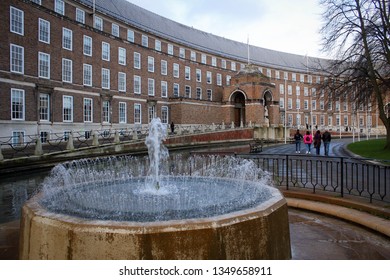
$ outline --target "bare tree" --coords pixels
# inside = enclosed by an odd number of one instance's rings
[[[390,150],[390,116],[386,110],[386,103],[390,101],[390,7],[389,0],[319,0],[324,9],[323,17],[324,23],[321,30],[323,41],[323,50],[335,58],[328,62],[326,66],[322,65],[320,71],[325,72],[330,78],[321,86],[329,92],[334,100],[352,101],[354,113],[361,108],[372,111],[377,110],[380,119],[386,128],[387,138],[385,149]]]

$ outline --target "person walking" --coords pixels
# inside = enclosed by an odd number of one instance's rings
[[[320,155],[321,139],[321,132],[318,130],[317,130],[314,136],[313,143],[314,147],[316,150],[316,155]]]
[[[313,138],[310,132],[311,131],[306,131],[306,133],[304,137],[304,142],[306,146],[306,154],[311,154],[311,146],[313,142]]]
[[[325,130],[325,131],[322,136],[322,138],[324,146],[324,152],[325,156],[328,156],[329,155],[329,151],[331,139],[331,135],[328,130]]]
[[[294,136],[295,143],[296,149],[296,153],[300,153],[301,147],[301,142],[303,138],[303,137],[300,133],[298,128]]]

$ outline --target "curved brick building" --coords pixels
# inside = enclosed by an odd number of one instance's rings
[[[319,73],[310,73],[308,65],[318,59],[249,46],[250,62],[248,66],[248,46],[243,44],[183,25],[148,11],[123,0],[2,0],[0,4],[0,19],[3,32],[0,41],[0,137],[13,137],[16,142],[27,135],[40,133],[43,139],[49,137],[51,133],[66,133],[70,131],[86,131],[106,129],[127,129],[148,124],[151,118],[157,116],[165,123],[188,124],[234,123],[238,125],[252,123],[260,126],[281,127],[286,122],[289,128],[313,126],[335,130],[349,130],[352,126],[363,132],[382,129],[375,112],[369,108],[357,108],[357,114],[352,114],[353,104],[347,100],[328,102],[324,92],[316,92],[316,86],[325,78]]]

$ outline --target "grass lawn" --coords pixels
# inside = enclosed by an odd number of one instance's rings
[[[376,139],[374,140],[369,140],[352,143],[347,146],[347,147],[350,151],[363,157],[375,159],[390,160],[390,152],[389,150],[385,151],[384,148],[386,139]]]

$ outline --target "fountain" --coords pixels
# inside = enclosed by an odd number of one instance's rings
[[[178,155],[170,159],[166,148],[162,143],[166,134],[166,128],[159,119],[155,119],[150,124],[149,135],[144,143],[148,146],[149,159],[138,158],[130,156],[80,160],[57,165],[44,183],[41,191],[27,202],[22,209],[20,251],[20,259],[287,259],[291,258],[287,205],[284,198],[276,188],[271,187],[266,175],[251,161],[233,157],[195,157],[188,158]]]

